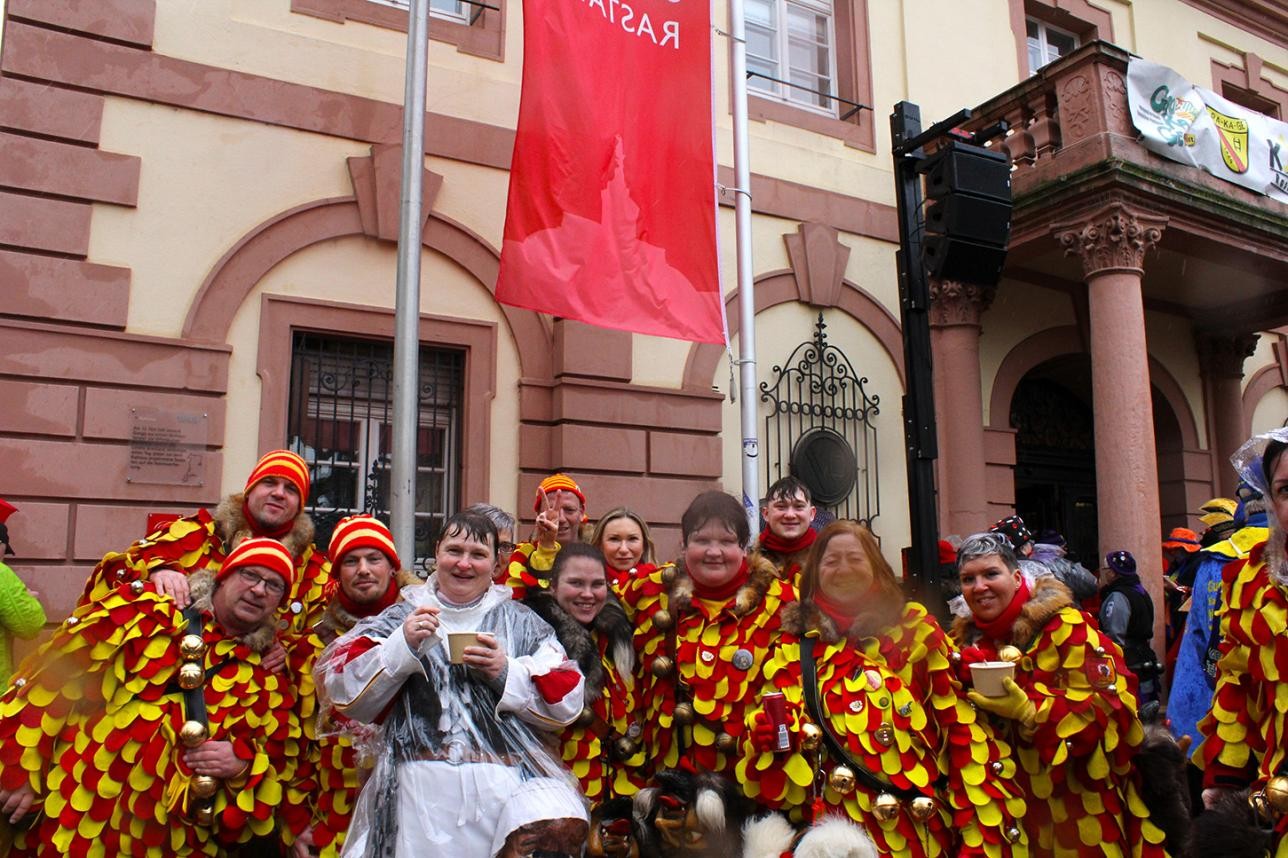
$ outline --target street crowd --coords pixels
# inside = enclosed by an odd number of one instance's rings
[[[319,547],[309,515],[310,466],[293,451],[271,451],[217,508],[169,521],[96,565],[72,614],[14,670],[0,702],[0,856],[449,856],[453,858],[761,856],[1252,856],[1288,854],[1288,681],[1288,559],[1288,429],[1250,438],[1232,461],[1242,481],[1238,497],[1205,503],[1199,530],[1175,528],[1155,546],[1121,546],[1088,569],[1073,561],[1056,532],[1034,533],[1016,516],[939,545],[951,619],[909,598],[868,526],[820,517],[803,482],[788,476],[770,486],[761,510],[766,527],[754,541],[742,503],[722,491],[700,493],[680,516],[682,548],[672,563],[657,557],[646,520],[628,508],[595,503],[567,473],[547,476],[532,499],[536,527],[519,543],[515,517],[482,503],[445,517],[427,581],[405,566],[387,526],[369,515],[348,516]],[[1138,576],[1134,552],[1162,550],[1167,562],[1167,651],[1153,648],[1154,605]],[[28,638],[45,622],[38,605],[0,562],[0,623]]]

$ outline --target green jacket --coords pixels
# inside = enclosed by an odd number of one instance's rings
[[[24,639],[34,638],[41,630],[46,622],[46,614],[40,602],[32,596],[25,585],[8,566],[0,561],[0,691],[8,687],[13,668],[12,636],[16,635]]]

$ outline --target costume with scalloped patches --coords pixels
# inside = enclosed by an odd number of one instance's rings
[[[203,569],[218,570],[229,550],[254,533],[244,513],[244,494],[236,493],[225,498],[213,515],[204,509],[193,515],[176,519],[132,544],[122,552],[108,552],[92,571],[78,604],[83,605],[102,598],[121,584],[138,580],[147,581],[152,571],[162,567],[190,573]],[[279,613],[288,631],[303,632],[319,620],[325,607],[322,591],[330,576],[330,561],[313,543],[314,526],[306,512],[297,514],[292,530],[280,539],[296,560],[295,579]]]
[[[785,694],[790,728],[795,732],[809,716],[803,693],[800,636],[814,637],[820,707],[828,716],[828,726],[853,760],[898,789],[915,791],[936,801],[936,810],[925,822],[914,819],[906,799],[893,819],[881,820],[873,811],[879,792],[860,781],[854,790],[843,794],[829,784],[829,776],[839,764],[825,747],[782,753],[759,752],[748,739],[737,772],[746,794],[762,804],[791,811],[794,817],[812,817],[820,813],[840,813],[863,825],[882,856],[1017,856],[1029,854],[1015,823],[1025,812],[1009,747],[997,739],[964,697],[953,666],[954,647],[933,617],[920,604],[909,602],[890,626],[872,631],[860,621],[840,635],[833,620],[811,603],[797,603],[784,610],[785,634],[765,668],[766,690]]]
[[[1039,579],[1012,626],[1008,640],[992,641],[982,637],[972,618],[959,618],[951,630],[957,644],[976,646],[990,659],[997,659],[999,648],[1011,644],[1022,652],[1013,678],[1036,709],[1031,738],[1012,719],[989,717],[997,731],[1014,749],[1027,808],[1023,821],[1033,855],[1082,856],[1089,854],[1151,858],[1165,855],[1162,830],[1149,819],[1149,812],[1142,800],[1133,761],[1144,737],[1122,650],[1096,628],[1093,620],[1073,606],[1069,589],[1052,577]]]
[[[635,626],[635,647],[638,654],[644,740],[650,764],[655,770],[674,767],[683,759],[696,767],[732,776],[737,762],[747,706],[754,705],[762,685],[762,668],[780,633],[782,607],[796,601],[795,587],[778,579],[772,565],[762,560],[751,567],[746,581],[733,596],[716,603],[698,599],[682,561],[626,582],[621,599]],[[691,724],[677,723],[676,714],[678,704],[691,705],[695,718]]]
[[[562,546],[557,541],[551,550],[532,542],[522,542],[516,546],[498,582],[511,588],[514,600],[523,601],[532,592],[549,588],[551,570],[558,553]]]
[[[12,790],[27,784],[35,790],[42,816],[16,839],[13,855],[60,856],[218,856],[256,836],[271,836],[278,825],[296,835],[308,823],[307,815],[283,805],[284,787],[295,779],[301,731],[294,712],[295,696],[289,678],[265,671],[260,656],[274,638],[270,625],[238,638],[227,636],[210,611],[210,574],[202,572],[193,581],[194,602],[202,611],[207,676],[203,691],[211,740],[230,741],[237,756],[248,764],[243,774],[221,782],[214,795],[214,823],[205,826],[185,818],[192,780],[177,733],[185,721],[184,701],[176,681],[181,661],[179,646],[188,624],[169,597],[123,585],[98,602],[80,606],[49,641],[19,667],[13,687],[0,699],[0,787]]]
[[[1202,741],[1193,758],[1204,771],[1204,785],[1209,787],[1262,789],[1269,779],[1288,769],[1288,660],[1288,595],[1270,576],[1265,556],[1266,542],[1253,548],[1248,558],[1228,565],[1223,573],[1223,596],[1226,607],[1220,622],[1222,636],[1217,681],[1210,713],[1198,723]],[[1281,816],[1275,827],[1281,853],[1288,842],[1288,816]]]

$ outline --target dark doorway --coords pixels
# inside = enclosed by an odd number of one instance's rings
[[[1017,431],[1015,480],[1016,510],[1036,536],[1048,528],[1059,532],[1067,539],[1069,556],[1094,570],[1099,564],[1093,420],[1090,399],[1089,366],[1080,374],[1072,364],[1088,362],[1084,355],[1054,360],[1035,369],[1019,384],[1012,401],[1011,424]],[[1079,376],[1086,378],[1085,385],[1079,383]],[[1071,385],[1085,389],[1072,390]]]

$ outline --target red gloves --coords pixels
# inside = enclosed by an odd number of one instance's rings
[[[750,737],[753,748],[760,753],[775,753],[791,751],[797,748],[799,736],[786,727],[789,747],[783,751],[779,747],[779,728],[772,724],[766,712],[761,710],[754,713]]]

